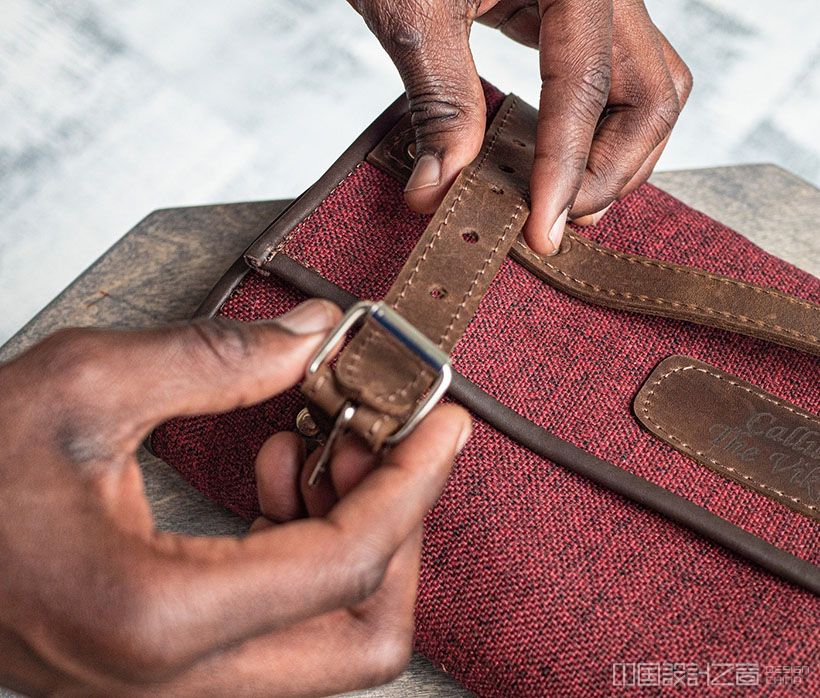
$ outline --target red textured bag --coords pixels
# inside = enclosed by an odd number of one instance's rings
[[[386,111],[319,181],[268,227],[210,295],[200,312],[248,321],[277,316],[309,296],[323,295],[347,307],[358,298],[383,299],[450,354],[455,375],[449,393],[475,414],[475,432],[455,464],[448,486],[426,523],[417,615],[416,648],[481,696],[599,696],[643,686],[744,686],[744,692],[773,690],[767,667],[798,668],[788,691],[819,695],[820,601],[820,281],[765,252],[738,234],[648,184],[614,206],[599,225],[581,230],[568,229],[559,255],[539,259],[516,236],[526,217],[526,168],[535,129],[532,109],[486,86],[491,125],[481,156],[461,177],[433,218],[412,213],[403,201],[403,182],[412,167],[407,145],[413,138],[403,99]],[[249,409],[170,421],[152,434],[151,448],[201,491],[248,519],[258,515],[253,462],[260,445],[275,431],[292,430],[307,397],[318,423],[330,424],[346,400],[358,405],[352,427],[378,448],[405,422],[438,375],[369,320],[333,368],[326,366],[305,385]]]

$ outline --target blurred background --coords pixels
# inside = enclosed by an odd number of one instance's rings
[[[344,0],[164,0],[158,3],[135,0],[0,0],[0,344],[141,218],[156,208],[228,201],[292,197],[311,184],[370,121],[403,90],[383,50]],[[805,0],[647,0],[651,15],[694,72],[695,90],[657,169],[682,169],[751,162],[774,162],[816,184],[820,183],[820,2]],[[498,86],[537,104],[538,71],[536,54],[479,25],[472,36],[479,72]]]

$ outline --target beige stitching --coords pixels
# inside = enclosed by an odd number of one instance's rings
[[[517,99],[513,98],[497,129],[477,165],[461,185],[459,191],[435,232],[428,241],[422,253],[404,283],[393,306],[397,310],[400,303],[406,296],[407,292],[412,285],[421,266],[441,236],[450,218],[467,190],[473,183],[506,126],[510,116],[517,106]],[[478,281],[507,236],[523,205],[522,202],[516,209],[504,233],[485,261],[474,279],[468,292],[455,312],[455,316],[451,321],[444,336],[436,343],[440,346],[453,327],[457,318],[474,291]],[[361,346],[351,357],[347,372],[351,379],[359,373],[363,355],[376,336],[376,332],[370,331]],[[397,399],[405,397],[409,391],[414,389],[425,376],[421,371],[412,381],[394,390],[386,397],[378,396],[377,399],[385,400],[389,403],[395,403]]]
[[[421,264],[425,260],[428,253],[433,247],[435,242],[440,236],[450,216],[461,199],[475,173],[471,173],[470,178],[463,182],[457,196],[452,203],[435,233],[428,242],[422,254],[418,259],[411,273],[405,281],[398,299],[392,306],[396,308],[399,300],[403,298]],[[347,371],[351,378],[358,375],[363,355],[377,335],[371,330],[366,336],[359,349],[351,356],[349,367]],[[387,398],[387,402],[394,402],[398,395],[404,396],[408,390],[415,387],[423,374],[418,374],[414,380],[399,391],[398,389],[392,392]]]
[[[706,278],[720,283],[740,287],[761,294],[771,295],[790,303],[802,306],[814,311],[820,311],[820,306],[810,302],[790,296],[774,289],[768,289],[741,281],[723,277],[697,269],[666,263],[660,260],[642,259],[632,255],[611,250],[600,248],[590,241],[568,230],[568,237],[597,254],[622,260],[628,263],[668,270],[674,273],[691,275]]]
[[[448,339],[451,331],[458,319],[462,310],[472,296],[477,286],[480,279],[486,272],[486,270],[493,258],[497,253],[502,244],[507,238],[524,205],[522,200],[516,208],[502,235],[498,240],[492,251],[475,276],[461,303],[458,307],[443,335],[442,335],[437,343],[439,347]]]
[[[525,245],[519,241],[518,246],[519,252],[575,283],[607,295],[671,306],[675,308],[686,308],[697,311],[728,318],[744,324],[751,324],[802,339],[814,344],[820,343],[820,337],[800,332],[783,326],[709,307],[640,294],[635,294],[602,287],[574,277],[538,256]],[[814,309],[818,307],[809,304],[809,308]],[[801,303],[798,299],[792,299]]]
[[[411,286],[420,268],[422,262],[426,259],[427,255],[440,237],[449,220],[450,216],[454,211],[468,187],[472,185],[490,153],[494,148],[498,138],[506,126],[509,116],[514,112],[518,100],[513,100],[510,105],[492,139],[478,164],[461,186],[458,194],[449,208],[435,233],[428,242],[422,254],[417,261],[411,273],[406,280],[393,308],[397,308],[399,301],[405,297],[407,289]]]
[[[386,415],[382,414],[372,423],[370,428],[368,432],[371,436],[375,436],[380,428],[382,424],[386,419]]]
[[[734,474],[762,489],[769,491],[779,497],[800,505],[812,511],[819,511],[820,507],[809,504],[798,498],[788,495],[781,491],[764,483],[760,482],[731,466],[726,465],[710,457],[705,453],[696,449],[692,446],[670,432],[657,421],[649,412],[651,400],[657,388],[666,378],[675,373],[688,370],[694,370],[727,383],[772,404],[776,405],[820,427],[820,420],[789,405],[739,383],[727,377],[692,364],[671,369],[657,378],[650,386],[642,406],[642,411],[647,420],[659,431],[686,451],[702,458],[720,469]]]

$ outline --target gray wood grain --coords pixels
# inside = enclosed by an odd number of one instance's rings
[[[138,327],[187,319],[219,277],[286,202],[272,201],[160,210],[148,215],[0,349],[0,361],[8,360],[54,330],[68,326]],[[757,165],[655,174],[652,181],[675,196],[740,231],[765,248],[812,273],[820,275],[820,241],[816,222],[820,216],[820,191],[776,166]],[[242,533],[246,527],[242,520],[203,497],[180,478],[174,470],[142,450],[139,455],[149,499],[160,529],[205,535]],[[472,695],[424,658],[416,654],[402,677],[386,686],[349,695],[370,698],[397,698],[401,696],[467,696]],[[0,689],[0,696],[14,695]]]

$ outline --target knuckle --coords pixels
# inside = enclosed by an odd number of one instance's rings
[[[607,103],[611,86],[611,73],[610,60],[603,58],[592,59],[580,71],[571,71],[575,77],[570,78],[567,87],[569,93],[570,105],[585,122],[595,123]]]
[[[423,46],[424,34],[419,25],[418,19],[414,14],[406,15],[402,13],[388,12],[383,12],[380,6],[375,13],[371,15],[374,31],[387,50],[393,55],[397,53],[414,53]]]
[[[445,9],[435,3],[410,0],[404,3],[369,3],[363,12],[365,21],[387,51],[401,74],[409,100],[411,121],[418,138],[423,139],[456,132],[483,124],[483,96],[477,76],[467,76],[463,67],[470,61],[467,37],[467,15],[474,11],[468,5],[459,4],[459,10]]]
[[[560,165],[562,171],[579,176],[583,174],[587,166],[588,158],[588,148],[585,141],[584,133],[579,130],[569,135],[563,148],[560,153],[540,152],[536,155],[540,158],[556,160]]]
[[[115,371],[111,361],[112,347],[109,334],[99,331],[79,328],[61,330],[44,341],[38,348],[33,367],[40,379],[35,388],[38,393],[37,402],[44,401],[50,409],[38,411],[30,425],[39,431],[39,438],[50,445],[71,464],[84,465],[94,462],[106,462],[115,457],[117,445],[129,429],[128,421],[121,419],[121,404],[118,394],[109,390]]]
[[[412,656],[413,642],[413,632],[411,623],[407,622],[380,629],[370,635],[369,640],[367,667],[367,677],[369,685],[377,685],[387,683],[395,679],[405,670]]]
[[[478,100],[464,80],[444,76],[434,77],[427,75],[414,76],[410,74],[405,80],[413,128],[420,139],[428,138],[443,134],[461,131],[480,121],[479,114]]]
[[[594,161],[590,161],[587,168],[587,180],[584,187],[587,194],[602,208],[616,199],[626,183],[628,176],[621,171],[620,163],[613,156],[612,152],[604,151],[598,154]]]
[[[98,333],[92,330],[77,328],[72,328],[59,331],[44,341],[41,346],[43,362],[58,388],[74,397],[91,392],[96,387],[107,382],[109,375],[106,359],[106,353],[100,344]]]
[[[683,106],[687,100],[693,88],[694,80],[692,73],[688,66],[681,61],[679,65],[673,68],[672,73],[672,77],[674,82],[680,105]]]
[[[186,352],[194,361],[206,364],[216,363],[220,368],[233,369],[241,368],[252,352],[253,335],[243,323],[223,318],[215,318],[207,320],[190,323],[190,330]]]
[[[375,546],[364,541],[351,546],[350,551],[344,562],[346,574],[349,581],[350,599],[353,604],[363,601],[373,594],[380,586],[385,574],[389,558]]]
[[[658,143],[670,133],[680,115],[681,107],[674,85],[670,83],[662,88],[652,101],[647,113],[647,119],[651,137]]]
[[[107,671],[118,679],[134,683],[148,683],[165,680],[180,669],[182,661],[178,653],[178,638],[170,637],[170,627],[160,609],[165,605],[158,596],[159,586],[131,571],[128,581],[123,581],[113,603],[94,619],[94,633],[97,639],[99,657],[105,657]]]
[[[583,77],[580,84],[585,94],[589,99],[602,107],[606,104],[609,94],[611,86],[611,73],[610,62],[607,60],[600,59],[593,62],[583,73]]]

